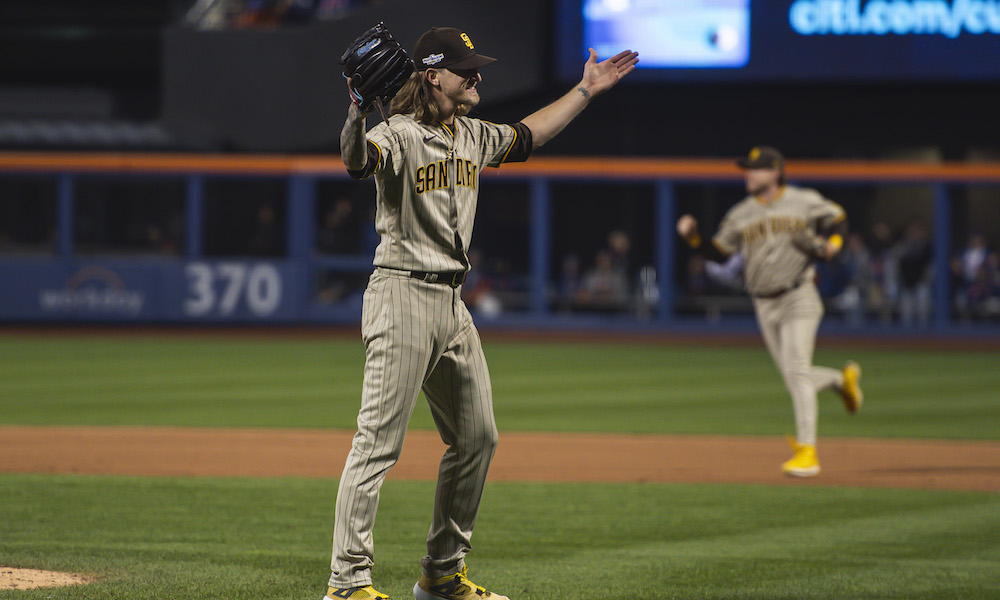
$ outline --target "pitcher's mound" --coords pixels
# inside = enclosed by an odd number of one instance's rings
[[[94,578],[86,575],[29,569],[0,567],[0,590],[25,590],[38,588],[71,586],[90,583]]]

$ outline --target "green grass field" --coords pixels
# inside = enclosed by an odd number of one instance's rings
[[[0,415],[7,424],[243,426],[335,428],[354,429],[359,402],[364,354],[359,338],[322,340],[128,337],[38,338],[0,335]],[[647,345],[489,342],[484,341],[494,389],[495,409],[501,430],[767,435],[780,435],[792,430],[791,403],[763,346],[725,348]],[[997,353],[819,349],[815,363],[839,367],[849,357],[861,362],[867,403],[861,416],[848,418],[834,392],[821,393],[820,432],[827,436],[949,438],[1000,440],[1000,358]],[[411,427],[433,428],[429,411],[421,401]]]
[[[518,600],[803,599],[935,599],[1000,597],[1000,495],[993,493],[819,487],[645,484],[490,483],[469,557],[473,578]],[[101,580],[86,587],[0,592],[0,598],[320,600],[327,574],[336,480],[148,478],[0,474],[0,565],[95,573]],[[114,337],[0,336],[0,424],[249,426],[353,428],[364,354],[359,340]],[[486,340],[500,431],[529,430],[772,435],[791,431],[791,406],[765,351],[758,347],[716,348],[635,345],[490,342]],[[830,392],[821,397],[820,435],[998,439],[1000,373],[996,353],[820,349],[816,362],[835,366],[852,357],[862,362],[867,403],[862,414],[849,418]],[[376,581],[396,600],[406,600],[418,571],[431,508],[433,483],[390,480],[384,487],[376,532]],[[412,427],[431,428],[429,411],[421,406]]]
[[[595,598],[603,600],[728,599],[897,599],[994,598],[1000,594],[1000,499],[997,494],[748,486],[630,484],[498,484],[489,484],[469,561],[475,578],[520,600]],[[4,562],[99,574],[101,581],[88,587],[0,593],[1,599],[44,598],[159,600],[163,598],[320,600],[328,572],[331,507],[336,482],[311,480],[171,479],[0,475],[0,501],[5,516],[0,527],[0,556]],[[376,580],[396,599],[406,599],[417,576],[431,508],[432,483],[390,481],[384,486],[376,536]]]

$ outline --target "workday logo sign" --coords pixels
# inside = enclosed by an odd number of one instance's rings
[[[795,0],[789,10],[789,25],[799,35],[942,35],[954,39],[962,34],[980,35],[987,34],[1000,34],[1000,0],[879,0]]]
[[[145,301],[145,294],[141,291],[128,289],[116,272],[102,266],[88,266],[80,269],[72,274],[63,289],[41,289],[38,298],[41,311],[49,313],[78,313],[134,316],[140,312]]]

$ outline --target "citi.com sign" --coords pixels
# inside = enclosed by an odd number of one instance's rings
[[[979,35],[988,34],[1000,34],[1000,0],[870,0],[866,2],[858,0],[795,0],[789,10],[789,23],[794,32],[803,35],[938,35],[955,38],[963,34]]]

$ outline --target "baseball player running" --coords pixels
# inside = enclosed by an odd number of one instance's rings
[[[791,476],[810,477],[819,474],[820,466],[816,452],[817,392],[832,387],[839,392],[849,413],[856,413],[863,402],[859,382],[862,372],[856,362],[850,361],[840,370],[812,365],[816,333],[823,314],[823,305],[814,282],[813,259],[829,260],[840,251],[846,231],[846,216],[843,208],[814,191],[785,184],[784,159],[778,150],[768,147],[756,147],[736,163],[745,170],[746,191],[750,194],[726,213],[712,242],[714,247],[708,252],[724,256],[740,251],[745,259],[745,287],[752,298],[756,316],[765,344],[781,374],[792,399],[796,425],[793,457],[782,465],[783,472]],[[684,214],[677,222],[677,233],[694,248],[699,247],[701,240],[695,218]]]
[[[471,37],[457,28],[433,28],[420,37],[413,53],[416,70],[392,100],[389,118],[365,133],[365,115],[348,80],[353,102],[341,135],[342,159],[353,177],[360,179],[374,175],[377,192],[375,226],[382,239],[374,252],[374,269],[363,298],[362,333],[366,354],[358,429],[341,478],[336,505],[331,574],[326,600],[388,598],[372,587],[373,529],[380,489],[385,476],[400,454],[406,428],[420,391],[424,390],[437,428],[447,448],[442,459],[421,576],[413,589],[416,600],[509,600],[469,581],[465,563],[487,473],[498,439],[492,404],[491,383],[478,332],[459,292],[467,273],[481,169],[527,159],[532,150],[552,139],[597,96],[611,88],[636,68],[637,52],[625,51],[599,63],[592,49],[579,84],[560,99],[512,125],[496,124],[465,116],[479,103],[480,69],[496,60],[477,53]]]

